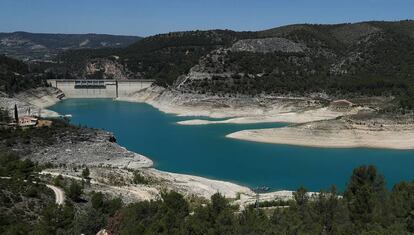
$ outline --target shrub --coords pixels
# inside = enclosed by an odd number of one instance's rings
[[[147,184],[150,182],[138,171],[134,171],[133,183],[136,184]]]
[[[81,185],[75,181],[72,181],[72,182],[68,190],[67,189],[67,194],[69,198],[75,202],[79,202],[83,193],[83,189]]]
[[[82,175],[82,177],[85,179],[89,179],[90,173],[89,169],[87,166],[84,170],[83,168]]]

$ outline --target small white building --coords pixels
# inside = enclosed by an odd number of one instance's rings
[[[37,118],[30,116],[22,116],[24,117],[19,117],[19,126],[35,126],[37,124],[38,120]]]

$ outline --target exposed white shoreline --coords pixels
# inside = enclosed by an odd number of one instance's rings
[[[215,121],[201,120],[197,119],[178,122],[182,125],[198,125],[228,123],[238,123],[242,124],[268,122],[302,123],[335,119],[345,114],[350,114],[358,112],[361,108],[355,108],[346,112],[333,111],[325,107],[296,111],[291,107],[282,106],[271,109],[260,107],[242,107],[239,109],[232,107],[209,108],[201,105],[186,106],[174,99],[171,93],[160,97],[160,88],[154,88],[131,96],[118,98],[117,100],[131,102],[146,103],[154,107],[163,112],[183,116],[205,116],[215,118],[230,118],[225,120]],[[402,141],[405,144],[414,139],[414,134],[408,131],[394,141],[389,141],[389,136],[395,134],[395,132],[377,132],[374,134],[370,131],[361,132],[347,131],[338,135],[339,132],[334,132],[327,134],[326,130],[322,130],[315,136],[315,132],[306,134],[303,129],[295,129],[295,127],[287,127],[271,129],[242,131],[230,134],[226,137],[251,141],[255,141],[268,143],[285,144],[319,147],[362,147],[385,148],[396,148],[395,145]],[[146,168],[145,172],[153,177],[168,181],[174,188],[183,190],[182,192],[192,195],[192,194],[208,198],[214,193],[219,192],[227,197],[233,198],[240,196],[236,203],[243,205],[254,202],[254,192],[249,188],[229,182],[209,179],[197,176],[188,175],[165,172],[152,168]],[[264,200],[273,200],[278,199],[287,200],[293,198],[293,192],[283,190],[262,194]],[[373,137],[370,141],[361,140],[370,135]],[[380,136],[384,141],[375,143],[377,137]],[[397,149],[405,149],[401,144]],[[379,133],[384,133],[384,135],[375,135]],[[408,148],[414,148],[413,144]],[[50,105],[55,104],[50,101]]]
[[[228,118],[225,120],[213,121],[196,119],[181,121],[177,124],[184,125],[195,125],[218,124],[226,123],[237,124],[266,123],[272,122],[287,123],[303,123],[316,121],[333,119],[345,115],[355,114],[363,108],[357,107],[344,111],[339,111],[317,105],[304,106],[304,103],[308,102],[307,98],[287,97],[272,97],[274,101],[272,104],[264,105],[259,101],[253,98],[248,98],[248,100],[252,100],[251,104],[239,104],[232,106],[228,105],[224,107],[215,107],[214,100],[208,99],[210,98],[185,96],[176,98],[178,95],[159,87],[153,87],[133,94],[129,97],[121,97],[116,100],[139,103],[145,103],[150,105],[162,112],[179,116],[188,117],[193,117],[202,116],[212,118]]]
[[[333,119],[342,115],[344,113],[332,111],[327,108],[321,108],[319,109],[300,112],[287,112],[275,113],[272,115],[268,115],[248,116],[242,117],[232,118],[225,120],[215,121],[195,119],[177,122],[178,124],[183,125],[197,125],[220,124],[226,124],[224,123],[233,124],[241,124],[264,123],[302,123],[316,121],[326,120]]]
[[[248,141],[276,144],[281,144],[310,147],[331,148],[370,148],[385,149],[406,150],[410,150],[414,149],[414,130],[387,131],[385,130],[376,131],[368,130],[360,130],[356,129],[327,131],[328,130],[307,130],[297,127],[285,127],[281,128],[277,128],[252,130],[245,130],[229,134],[225,137]]]
[[[395,128],[391,127],[382,129],[365,127],[356,127],[342,126],[333,128],[329,127],[318,128],[317,122],[335,122],[335,119],[345,116],[355,114],[361,111],[371,111],[371,108],[359,107],[354,107],[343,111],[339,111],[325,107],[315,107],[307,109],[296,109],[292,106],[276,103],[275,107],[271,108],[267,107],[252,107],[246,106],[239,109],[232,107],[216,108],[200,105],[201,106],[194,105],[188,106],[184,104],[182,100],[173,97],[173,94],[168,93],[164,94],[160,88],[154,88],[146,91],[135,94],[133,96],[119,99],[125,101],[146,103],[154,107],[163,112],[174,114],[181,116],[204,116],[214,118],[229,118],[224,120],[206,120],[196,119],[181,121],[177,124],[184,125],[197,125],[220,124],[228,123],[235,124],[266,123],[276,122],[283,123],[303,124],[303,126],[292,126],[281,128],[276,128],[256,130],[245,130],[229,134],[225,137],[249,141],[276,144],[284,144],[302,146],[328,148],[356,148],[361,147],[372,148],[405,150],[414,149],[414,127],[409,125]]]
[[[255,197],[255,193],[247,187],[230,182],[218,180],[214,180],[198,176],[166,172],[152,168],[153,164],[151,159],[140,154],[129,151],[123,147],[112,143],[112,147],[118,146],[121,152],[125,151],[127,155],[134,155],[134,158],[118,158],[104,164],[98,161],[84,161],[79,163],[79,165],[87,165],[91,167],[97,167],[100,169],[107,169],[107,167],[115,167],[111,169],[122,169],[126,167],[130,169],[138,169],[146,175],[157,179],[165,183],[170,189],[179,191],[184,194],[189,195],[194,195],[206,198],[210,198],[213,194],[218,192],[229,198],[238,198],[234,203],[244,206],[250,203],[254,203]],[[2,98],[3,106],[11,110],[16,102],[24,109],[29,107],[33,110],[41,108],[42,116],[56,117],[60,115],[46,108],[61,101],[57,98],[59,91],[51,88],[41,88],[19,94],[13,98]],[[138,200],[145,200],[156,199],[159,189],[148,187],[135,187],[131,186],[125,187],[118,187],[106,185],[106,190],[113,190],[126,193],[133,196]],[[293,191],[277,191],[268,193],[266,198],[288,200],[293,198]],[[56,148],[56,151],[61,151],[62,157],[66,159],[65,155],[69,156],[79,150],[80,146],[73,146],[73,149],[60,150]],[[62,172],[50,171],[45,172],[54,175],[61,174],[66,177],[77,179],[80,178],[75,175]],[[97,184],[102,186],[104,184],[95,182]],[[77,162],[72,162],[68,165],[75,164]],[[49,151],[54,151],[52,147]]]

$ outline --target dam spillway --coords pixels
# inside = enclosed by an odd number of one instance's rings
[[[66,97],[71,98],[110,98],[127,97],[132,94],[147,88],[151,86],[154,80],[145,79],[129,80],[89,80],[85,79],[73,80],[56,79],[54,80],[47,80],[48,84],[53,87],[60,89],[64,93]]]

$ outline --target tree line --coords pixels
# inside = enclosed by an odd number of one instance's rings
[[[64,206],[58,206],[49,201],[49,205],[43,205],[41,210],[32,220],[22,219],[18,221],[19,231],[10,218],[19,219],[19,214],[5,217],[0,216],[0,234],[94,234],[104,228],[111,234],[186,234],[348,234],[414,234],[414,181],[397,183],[390,191],[385,186],[385,179],[374,166],[362,166],[354,169],[344,192],[340,195],[334,186],[329,191],[322,191],[318,194],[310,196],[302,186],[295,192],[292,200],[284,202],[278,201],[259,204],[259,207],[249,206],[243,210],[218,193],[213,195],[209,201],[200,199],[188,198],[174,191],[163,192],[158,200],[147,201],[125,204],[119,198],[111,198],[99,192],[93,192],[86,195],[82,190],[82,183],[76,182],[66,183],[69,197]],[[0,169],[0,175],[17,173],[17,177],[23,177],[36,169],[36,165],[30,162],[18,163],[19,159],[11,156],[5,157],[0,155],[0,162],[7,167]],[[28,192],[26,187],[24,195],[36,198],[44,197],[39,192],[33,193]],[[0,203],[0,208],[4,207],[8,200],[4,199]],[[72,191],[76,191],[76,197],[72,197]],[[83,176],[87,177],[86,169]],[[6,192],[2,189],[0,195]],[[11,212],[17,213],[18,209]]]

